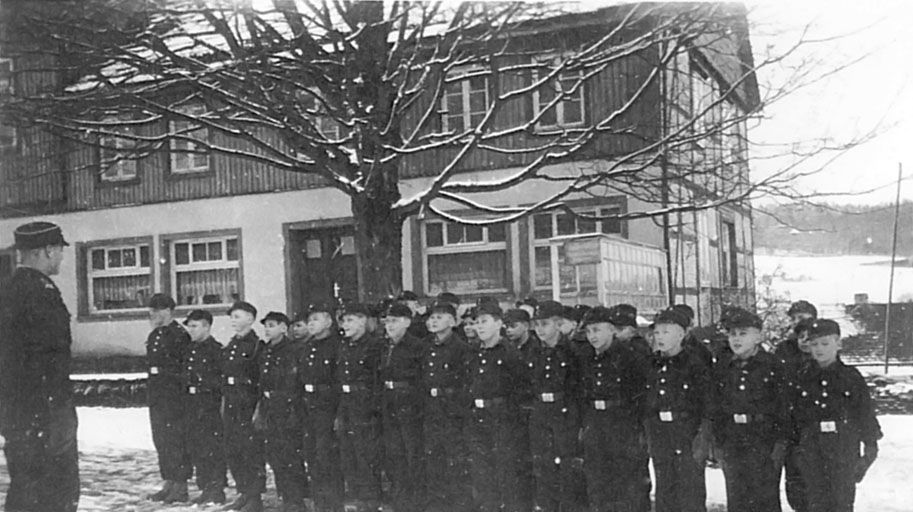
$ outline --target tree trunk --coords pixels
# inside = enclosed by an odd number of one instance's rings
[[[402,225],[404,219],[392,209],[393,203],[400,198],[394,182],[392,191],[388,186],[370,193],[354,195],[351,200],[355,226],[356,259],[358,268],[359,298],[361,302],[373,303],[389,295],[396,295],[402,290]]]

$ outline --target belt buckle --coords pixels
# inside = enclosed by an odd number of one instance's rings
[[[351,389],[350,385],[346,384],[344,384],[343,383],[342,388],[343,393],[347,393],[345,394],[351,393]]]
[[[439,393],[439,392],[438,388],[431,388],[430,391],[430,396],[433,397],[438,397]]]
[[[733,414],[733,419],[734,423],[739,424],[747,424],[748,422],[748,416],[745,414]]]
[[[196,386],[190,386],[188,389],[188,393],[192,395],[196,394],[197,392],[197,390]]]
[[[673,420],[673,413],[670,411],[660,411],[659,414],[660,421],[665,422],[672,422]]]
[[[231,376],[230,376],[228,377],[227,378],[227,384],[230,385],[235,385],[235,378]]]
[[[821,421],[819,425],[820,427],[820,432],[825,433],[837,433],[837,426],[836,421]]]
[[[151,367],[150,366],[149,373],[153,375],[158,375],[159,373],[159,368],[155,366]]]
[[[553,393],[542,393],[541,396],[541,401],[547,403],[551,403],[555,401],[555,398]]]
[[[475,407],[478,408],[485,408],[485,400],[483,399],[475,399],[474,402]]]
[[[607,409],[607,405],[605,400],[598,400],[594,401],[594,406],[596,410],[605,410]]]
[[[385,387],[389,390],[393,390],[395,386],[393,381],[385,381]]]
[[[271,392],[269,391],[264,391],[263,394],[264,397],[268,399],[271,398]]]
[[[315,388],[313,384],[305,384],[305,391],[309,393],[313,393]]]

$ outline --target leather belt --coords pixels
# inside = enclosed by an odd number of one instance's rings
[[[332,386],[326,385],[304,384],[304,391],[307,393],[325,392],[330,390]]]
[[[344,394],[349,394],[353,393],[367,390],[366,386],[359,384],[342,384],[341,389]]]
[[[691,414],[687,411],[659,411],[658,415],[660,423],[661,422],[667,423],[671,422],[683,420],[691,417]]]
[[[766,416],[763,414],[732,414],[730,420],[731,418],[732,423],[742,425],[744,424],[755,423],[765,420]]]
[[[385,389],[390,390],[398,390],[409,389],[413,387],[412,384],[406,381],[385,381],[384,385]]]
[[[474,399],[473,404],[476,409],[484,409],[489,408],[500,405],[506,404],[507,402],[506,398],[502,397],[495,397],[497,398],[486,399],[478,398]]]
[[[564,398],[564,392],[553,392],[551,393],[540,393],[536,395],[538,401],[542,403],[554,403],[560,401]]]
[[[458,391],[454,388],[438,388],[434,387],[429,389],[429,393],[431,397],[439,397],[447,395],[453,395]]]
[[[590,402],[592,406],[595,410],[603,411],[620,407],[622,404],[622,400],[591,400]]]

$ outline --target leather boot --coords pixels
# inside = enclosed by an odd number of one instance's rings
[[[162,489],[155,493],[148,495],[147,497],[149,500],[161,502],[169,495],[174,484],[171,480],[166,480],[163,485]]]
[[[261,495],[258,493],[255,494],[250,494],[246,502],[242,508],[241,507],[241,512],[263,512],[263,505]]]
[[[200,495],[192,501],[195,504],[207,504],[211,503],[218,504],[224,504],[226,499],[225,494],[223,489],[218,487],[205,488]]]
[[[250,495],[242,493],[231,503],[222,508],[223,511],[236,510],[241,510],[247,502]]]
[[[179,482],[174,482],[168,495],[164,498],[163,502],[166,504],[188,502],[188,486],[186,481],[177,481]]]

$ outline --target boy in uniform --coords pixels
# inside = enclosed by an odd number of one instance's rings
[[[710,382],[709,369],[703,359],[693,351],[685,349],[681,346],[691,319],[671,307],[660,312],[654,319],[654,347],[657,351],[648,370],[645,402],[645,426],[656,477],[656,512],[705,512],[706,506],[705,463],[709,453],[710,437],[710,417],[709,402]]]
[[[591,512],[637,512],[650,509],[649,490],[643,492],[643,476],[641,470],[644,459],[649,463],[642,421],[646,358],[617,338],[618,310],[597,305],[585,319],[585,328],[591,349],[581,357],[583,396],[583,424],[582,439],[584,451],[584,465]]]
[[[808,338],[813,360],[805,364],[798,372],[791,399],[793,421],[799,436],[798,442],[799,466],[807,489],[808,508],[810,512],[852,512],[855,499],[855,485],[862,480],[867,470],[877,457],[879,440],[882,434],[866,382],[857,369],[846,365],[839,359],[840,339],[839,325],[832,320],[819,319],[810,324]]]
[[[382,430],[385,452],[385,469],[391,484],[391,500],[394,510],[402,512],[419,512],[423,511],[421,493],[423,476],[422,417],[423,400],[421,382],[424,343],[408,332],[412,319],[412,310],[403,303],[395,302],[385,311],[384,324],[386,333],[384,351],[379,370],[379,374],[382,385]]]
[[[520,423],[517,438],[518,444],[517,448],[521,506],[527,510],[532,509],[536,496],[530,433],[530,416],[534,403],[534,398],[531,393],[522,398],[519,411],[519,418]],[[531,315],[526,311],[520,308],[507,310],[504,316],[504,330],[506,339],[516,348],[524,365],[528,364],[541,347],[541,342],[538,338],[535,331],[531,330]],[[527,379],[531,377],[530,372],[523,370]]]
[[[496,302],[486,301],[478,304],[475,327],[481,346],[470,360],[468,383],[468,392],[472,407],[467,427],[467,433],[471,462],[471,479],[478,512],[518,512],[523,510],[519,494],[517,440],[519,424],[518,416],[521,397],[526,395],[523,364],[517,351],[501,337],[502,311]]]
[[[262,434],[254,429],[253,418],[259,395],[259,356],[263,349],[263,343],[252,329],[257,314],[256,307],[246,302],[240,301],[233,304],[228,312],[233,329],[236,333],[221,353],[223,417],[227,463],[240,495],[226,509],[246,512],[260,512],[263,508],[261,495],[265,490],[265,454]]]
[[[193,469],[186,431],[187,426],[182,375],[182,367],[186,351],[189,347],[190,339],[187,333],[173,317],[175,301],[165,294],[156,294],[151,297],[149,304],[150,321],[153,328],[146,341],[148,372],[149,376],[147,386],[149,411],[154,445],[158,453],[160,472],[165,483],[162,489],[149,497],[152,501],[162,501],[166,503],[186,502],[188,498],[187,480],[192,476]]]
[[[580,378],[577,353],[570,339],[562,334],[559,327],[564,306],[554,300],[540,303],[535,316],[536,344],[524,359],[530,384],[530,396],[528,420],[529,444],[534,482],[536,509],[548,512],[582,510],[583,482],[575,477],[573,461],[580,456],[577,440],[580,426]]]
[[[221,414],[221,372],[219,364],[222,347],[211,335],[212,314],[204,310],[190,311],[184,322],[191,341],[183,367],[184,399],[188,425],[188,442],[192,464],[196,471],[197,486],[202,492],[193,502],[197,504],[215,503],[220,504],[225,502],[226,470],[223,441],[223,428]]]
[[[713,431],[726,481],[727,510],[734,512],[777,512],[781,510],[779,491],[779,475],[785,455],[788,432],[788,403],[785,396],[786,388],[782,367],[776,357],[759,348],[762,338],[762,321],[757,315],[742,309],[731,312],[726,324],[731,352],[716,363],[713,370],[714,412]]]
[[[340,465],[339,445],[334,424],[338,407],[340,390],[336,380],[337,362],[341,340],[334,321],[334,310],[329,304],[312,304],[308,309],[307,321],[308,339],[303,352],[299,372],[300,386],[304,393],[303,436],[304,457],[308,466],[316,512],[341,512],[343,507],[343,483]]]
[[[453,305],[445,302],[435,302],[429,309],[428,328],[431,334],[421,367],[424,402],[423,427],[427,499],[426,511],[431,512],[468,512],[471,505],[471,492],[468,484],[464,430],[468,406],[464,389],[468,368],[469,346],[455,333],[456,311]]]
[[[271,311],[260,321],[264,325],[267,342],[259,358],[259,379],[260,397],[255,414],[255,427],[265,434],[265,446],[266,458],[275,475],[276,489],[281,500],[284,512],[303,512],[304,499],[307,493],[307,481],[301,447],[302,439],[301,419],[303,404],[302,392],[298,380],[299,365],[304,343],[291,340],[287,335],[290,321],[286,315],[280,312]]]
[[[378,371],[381,360],[382,344],[377,338],[367,333],[368,308],[361,304],[349,304],[343,312],[341,325],[345,336],[340,348],[336,368],[336,377],[341,393],[337,416],[337,431],[340,437],[341,466],[345,484],[347,501],[354,502],[355,507],[365,511],[376,511],[381,503],[380,462],[382,458],[378,400],[380,396]]]

